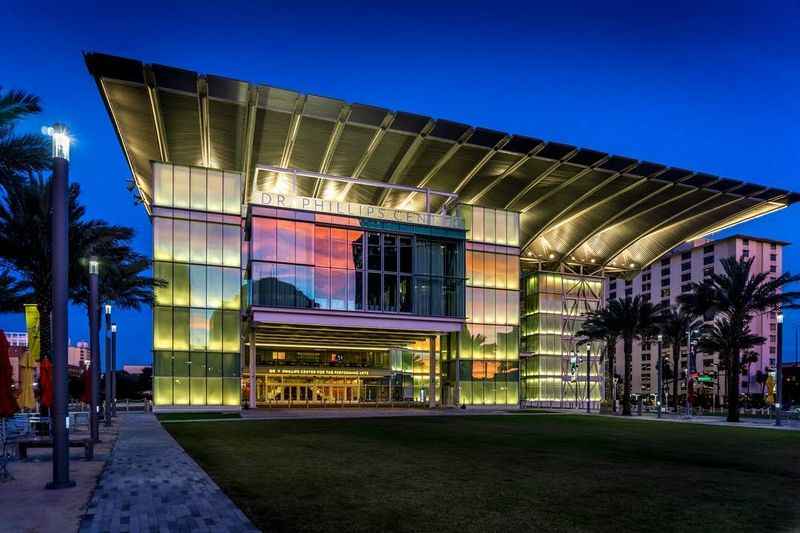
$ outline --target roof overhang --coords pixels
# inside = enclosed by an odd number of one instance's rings
[[[301,195],[413,210],[424,210],[425,199],[419,188],[457,193],[460,202],[521,212],[522,257],[541,263],[583,265],[610,270],[640,270],[681,242],[784,208],[800,198],[796,193],[586,149],[419,115],[334,99],[91,52],[85,57],[113,123],[140,194],[149,211],[152,194],[151,160],[239,171],[246,176],[243,199],[265,179],[258,166],[293,168],[314,173],[389,183],[417,189],[383,188],[321,178],[301,180]],[[438,210],[447,197],[434,196],[429,209]]]

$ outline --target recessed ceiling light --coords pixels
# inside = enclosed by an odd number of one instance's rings
[[[554,259],[555,258],[555,254],[551,253],[550,253],[548,257],[551,259]]]

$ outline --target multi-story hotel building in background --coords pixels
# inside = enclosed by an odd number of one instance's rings
[[[700,282],[711,273],[722,273],[721,259],[729,257],[753,258],[752,273],[764,272],[772,279],[783,273],[782,252],[786,242],[744,235],[734,235],[716,240],[699,239],[680,245],[634,277],[610,277],[605,288],[605,299],[610,299],[640,296],[654,304],[677,305],[678,296],[689,291],[692,282]],[[775,313],[768,312],[754,317],[750,324],[751,333],[765,338],[766,342],[752,351],[754,361],[746,365],[746,372],[739,377],[741,394],[761,393],[761,385],[756,382],[757,372],[775,371],[777,348],[777,318]],[[636,394],[657,394],[657,342],[647,344],[633,343],[632,391]],[[720,394],[717,404],[725,402],[727,373],[719,371],[719,354],[696,353],[693,370],[706,379],[695,381],[694,393],[704,392],[708,399]],[[689,364],[687,345],[681,345],[679,376],[679,396],[686,393],[686,381],[681,377]],[[617,348],[617,374],[622,376],[624,372],[621,341]],[[671,363],[673,349],[665,344],[661,350]],[[672,387],[665,385],[665,393],[672,395]]]
[[[585,313],[601,304],[605,275],[627,275],[649,266],[681,242],[784,208],[800,198],[788,191],[475,126],[95,53],[85,56],[130,168],[137,196],[153,222],[154,275],[168,283],[155,292],[153,340],[154,402],[157,410],[208,409],[272,406],[422,403],[429,405],[514,406],[521,402],[579,403],[600,398],[599,350],[576,346],[575,336]]]

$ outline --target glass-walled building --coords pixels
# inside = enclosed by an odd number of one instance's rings
[[[246,406],[393,404],[513,406],[520,401],[574,406],[600,395],[594,355],[585,380],[585,356],[573,338],[584,313],[601,305],[602,278],[646,270],[675,246],[786,207],[800,199],[797,193],[564,144],[425,116],[98,53],[86,53],[85,59],[130,168],[135,194],[152,220],[154,272],[158,280],[153,311],[154,396],[157,409],[236,409]]]

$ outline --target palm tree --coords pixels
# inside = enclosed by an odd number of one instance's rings
[[[51,330],[52,293],[50,235],[50,180],[38,176],[22,177],[4,185],[8,193],[0,206],[0,265],[9,269],[14,277],[17,296],[28,295],[39,308],[42,356],[51,356],[50,338]],[[127,246],[127,242],[132,236],[132,229],[110,225],[102,220],[85,220],[85,209],[79,202],[80,189],[77,183],[72,183],[69,192],[68,227],[69,241],[69,275],[71,296],[75,299],[75,292],[84,282],[87,268],[83,259],[108,249]]]
[[[621,325],[620,335],[623,341],[624,360],[623,416],[631,416],[632,359],[633,343],[637,339],[644,343],[648,342],[657,334],[656,317],[660,308],[636,295],[634,298],[625,298],[613,307],[609,306],[610,310],[616,314],[615,320]]]
[[[721,260],[723,272],[713,274],[699,283],[693,283],[691,292],[681,295],[678,300],[692,312],[701,315],[717,317],[711,329],[706,331],[700,339],[706,353],[717,344],[720,348],[718,352],[728,371],[727,390],[728,400],[728,421],[739,422],[739,376],[742,354],[758,344],[754,339],[759,338],[750,333],[749,323],[756,314],[767,312],[778,312],[783,308],[796,308],[800,292],[783,290],[786,285],[800,280],[800,276],[784,273],[772,279],[767,272],[750,273],[754,258],[741,258],[729,257]],[[724,339],[719,336],[722,331],[728,336]]]
[[[15,133],[15,127],[17,122],[26,117],[41,112],[40,103],[38,97],[19,91],[3,91],[0,86],[0,186],[11,182],[19,176],[48,169],[50,164],[48,140],[43,135],[25,134],[19,135]]]
[[[618,313],[609,310],[619,305],[619,300],[613,300],[605,307],[589,312],[580,330],[576,332],[576,336],[591,341],[600,341],[604,344],[606,364],[605,377],[605,397],[602,403],[601,412],[609,412],[615,409],[613,385],[614,381],[616,344],[620,335],[621,325],[616,320]]]
[[[764,343],[766,339],[751,333],[748,322],[742,327],[721,314],[713,323],[704,326],[698,344],[698,351],[709,354],[717,353],[729,363],[737,359],[736,354]],[[728,377],[727,381],[728,397],[728,421],[739,422],[738,412],[740,364],[732,367],[728,366]],[[732,404],[735,410],[731,411]]]
[[[672,354],[672,368],[677,369],[680,367],[680,349],[681,343],[687,339],[687,333],[699,325],[700,322],[697,316],[691,312],[684,306],[673,306],[668,308],[664,308],[657,318],[659,331],[663,336],[664,341],[671,346]],[[675,412],[678,413],[678,382],[677,373],[673,377],[673,404]]]

